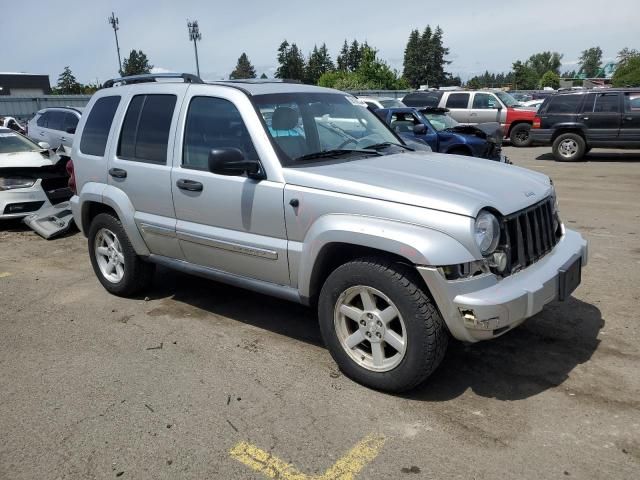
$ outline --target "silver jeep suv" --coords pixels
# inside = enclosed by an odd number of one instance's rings
[[[156,264],[317,307],[322,336],[335,361],[348,376],[368,386],[389,391],[405,391],[423,382],[442,361],[449,336],[468,342],[491,339],[510,330],[554,300],[567,298],[580,282],[581,268],[587,263],[587,244],[578,233],[565,229],[559,218],[554,188],[548,176],[513,166],[456,156],[412,151],[355,97],[339,91],[301,84],[247,81],[206,83],[189,74],[125,78],[107,82],[92,98],[80,122],[72,153],[77,194],[71,199],[75,221],[87,237],[90,259],[100,283],[114,295],[132,295],[149,284]]]

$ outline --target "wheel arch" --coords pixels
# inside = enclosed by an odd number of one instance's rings
[[[511,131],[518,125],[527,124],[531,127],[533,125],[533,121],[531,120],[522,119],[520,120],[516,120],[510,124],[508,130],[505,135],[505,137],[509,137],[511,135]]]

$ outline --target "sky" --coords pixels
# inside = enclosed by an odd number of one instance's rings
[[[624,47],[640,49],[640,8],[637,0],[510,0],[458,0],[454,2],[428,0],[397,2],[377,0],[325,0],[319,1],[245,0],[241,1],[199,0],[31,0],[27,2],[11,2],[10,8],[0,8],[0,29],[5,47],[0,49],[0,71],[49,74],[52,86],[67,64],[81,83],[100,82],[117,76],[118,65],[114,34],[107,20],[113,10],[121,23],[118,33],[122,58],[132,49],[142,49],[159,71],[195,72],[193,44],[188,39],[187,19],[198,20],[202,37],[198,46],[201,76],[210,80],[227,78],[241,53],[246,52],[259,75],[264,72],[271,78],[277,67],[277,48],[284,39],[297,44],[306,55],[316,44],[326,43],[334,60],[345,38],[368,42],[391,67],[401,71],[404,49],[411,30],[440,25],[444,32],[444,43],[450,50],[448,71],[467,79],[486,70],[492,72],[509,71],[513,62],[544,50],[558,51],[564,55],[562,71],[575,69],[581,50],[600,45],[605,60],[614,59],[618,51]]]

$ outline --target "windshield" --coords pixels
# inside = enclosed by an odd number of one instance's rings
[[[423,114],[437,131],[442,131],[446,129],[454,127],[460,123],[448,115],[443,113],[433,113],[423,112]]]
[[[403,108],[407,106],[400,101],[401,100],[393,99],[381,99],[379,101],[383,108]]]
[[[508,93],[501,91],[497,91],[499,92],[494,92],[503,103],[508,107],[512,107],[519,106],[520,104],[513,96]]]
[[[279,148],[281,163],[286,166],[314,155],[329,151],[346,150],[357,152],[384,143],[397,144],[401,142],[386,126],[383,122],[355,98],[349,95],[336,93],[310,93],[293,93],[258,95],[251,97],[267,125],[267,131]]]
[[[0,132],[0,154],[23,152],[29,152],[40,151],[43,149],[30,140],[23,136],[12,132]]]

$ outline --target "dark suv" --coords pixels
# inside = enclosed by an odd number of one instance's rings
[[[530,133],[533,144],[542,145],[552,145],[553,157],[558,161],[575,161],[580,159],[593,147],[618,148],[640,148],[640,88],[612,89],[561,92],[547,98],[541,106],[535,119]]]

